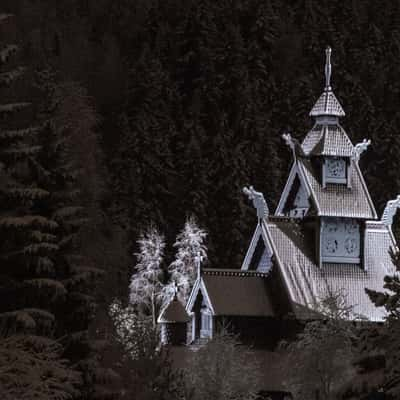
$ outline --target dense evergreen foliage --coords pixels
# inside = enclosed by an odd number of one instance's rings
[[[17,16],[11,26],[7,15],[1,15],[0,36],[9,31],[14,39],[2,42],[0,79],[2,98],[0,109],[0,308],[1,334],[13,338],[17,332],[50,341],[49,359],[40,362],[56,362],[55,371],[76,369],[82,371],[80,391],[87,398],[112,398],[116,393],[101,384],[116,377],[100,363],[108,358],[104,339],[109,337],[107,310],[112,298],[127,298],[129,275],[139,233],[153,222],[165,233],[167,243],[172,243],[188,216],[194,214],[208,233],[207,243],[209,267],[239,268],[256,222],[254,212],[247,204],[240,188],[250,183],[264,193],[271,210],[276,205],[289,170],[290,154],[282,143],[281,134],[288,131],[300,139],[313,124],[307,114],[323,88],[323,50],[328,43],[333,49],[333,87],[347,114],[342,123],[354,142],[370,137],[373,144],[362,160],[363,171],[379,212],[400,190],[398,170],[400,108],[398,98],[400,91],[400,8],[398,2],[330,1],[296,0],[290,3],[280,0],[67,0],[4,0],[1,7]],[[174,260],[172,246],[166,249],[166,265]],[[42,71],[42,81],[35,85],[35,70]],[[18,48],[7,43],[20,43],[17,59],[10,58]],[[23,340],[20,355],[27,351]],[[53,340],[62,339],[58,348]],[[75,389],[75,374],[70,386]]]
[[[46,58],[65,76],[83,82],[95,100],[101,115],[100,132],[112,195],[103,204],[119,224],[128,230],[132,249],[139,234],[152,220],[165,232],[167,241],[173,240],[187,215],[194,214],[209,231],[209,265],[239,268],[253,227],[254,215],[245,204],[240,188],[249,183],[264,192],[271,209],[276,205],[289,169],[290,156],[280,138],[281,133],[290,130],[300,139],[312,125],[308,113],[322,89],[323,73],[323,50],[328,43],[333,49],[333,86],[348,116],[342,120],[354,142],[366,137],[373,139],[371,149],[363,160],[367,181],[379,210],[397,193],[399,186],[396,159],[400,144],[395,133],[400,114],[397,106],[400,41],[400,10],[396,2],[366,2],[294,1],[290,7],[278,0],[268,2],[253,0],[231,1],[99,1],[50,2],[12,1],[12,9],[21,16],[21,31],[28,39],[26,54],[40,64]],[[34,18],[38,13],[46,17],[39,21]]]

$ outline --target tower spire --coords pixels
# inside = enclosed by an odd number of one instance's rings
[[[334,94],[331,87],[331,76],[332,72],[331,59],[331,48],[328,46],[325,51],[325,87],[323,92],[313,107],[310,113],[310,116],[315,117],[321,121],[325,121],[329,122],[336,123],[338,117],[341,117],[345,115],[341,105]]]
[[[325,51],[326,56],[325,71],[325,80],[326,78],[325,89],[326,91],[330,91],[331,89],[330,83],[332,70],[331,63],[331,47],[329,46],[328,45]]]

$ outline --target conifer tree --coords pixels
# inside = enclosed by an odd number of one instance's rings
[[[165,288],[166,293],[170,299],[174,292],[173,286],[177,286],[180,299],[185,305],[197,275],[197,269],[199,260],[196,258],[200,257],[202,263],[207,260],[207,249],[204,242],[207,235],[206,231],[200,228],[197,224],[195,217],[191,216],[186,221],[182,230],[178,235],[174,244],[177,252],[174,261],[169,265],[168,270],[171,276],[172,283]]]
[[[54,340],[42,336],[20,335],[13,335],[0,340],[0,392],[4,400],[23,399],[34,398],[40,400],[62,399],[64,400],[76,398],[80,395],[79,387],[81,384],[81,377],[79,373],[68,367],[68,361],[62,358],[63,347]]]
[[[141,317],[149,317],[155,329],[158,315],[161,307],[164,301],[162,261],[163,262],[165,243],[164,238],[155,227],[150,227],[146,232],[142,233],[138,241],[139,251],[136,255],[138,262],[132,275],[130,286],[130,304],[136,308],[136,313]]]
[[[82,372],[84,379],[81,389],[84,398],[93,399],[102,398],[106,395],[110,398],[116,397],[119,392],[109,388],[115,380],[115,373],[110,369],[104,368],[98,360],[104,345],[89,334],[89,327],[94,318],[96,309],[96,286],[103,273],[94,263],[94,259],[81,246],[87,244],[84,235],[89,226],[95,223],[93,214],[95,210],[92,197],[97,185],[88,178],[95,179],[91,147],[96,148],[91,138],[96,120],[95,111],[84,89],[72,82],[57,83],[54,74],[43,70],[40,79],[45,100],[42,111],[43,127],[40,133],[41,147],[38,160],[40,166],[37,170],[37,178],[50,194],[49,199],[40,204],[41,212],[52,217],[57,223],[57,236],[58,250],[52,255],[52,260],[58,267],[58,274],[66,289],[65,301],[58,306],[55,313],[57,322],[56,335],[63,337],[64,355],[74,363],[75,368]],[[86,156],[82,158],[82,151],[86,151]]]
[[[81,378],[62,357],[63,349],[55,340],[57,328],[56,311],[65,300],[67,290],[53,257],[60,249],[57,233],[59,226],[56,220],[43,209],[42,205],[50,200],[51,194],[38,178],[37,171],[44,170],[39,161],[41,149],[39,137],[41,126],[30,127],[25,125],[37,120],[29,103],[15,103],[1,104],[2,129],[0,135],[0,168],[1,174],[0,197],[0,256],[2,267],[0,274],[0,296],[3,300],[0,309],[1,362],[15,363],[12,368],[5,364],[2,373],[2,395],[11,398],[28,398],[34,396],[39,399],[72,399],[79,395],[78,384]],[[23,68],[17,67],[5,69],[11,55],[17,51],[17,46],[4,44],[0,52],[0,65],[2,69],[0,76],[1,87],[6,95],[8,87],[17,79],[22,77]],[[1,16],[0,21],[4,21],[8,17]]]

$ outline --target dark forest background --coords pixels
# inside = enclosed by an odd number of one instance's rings
[[[85,279],[103,276],[97,285],[84,284],[87,305],[97,303],[97,313],[82,326],[66,319],[61,310],[82,305],[82,300],[70,300],[57,309],[59,336],[89,328],[96,334],[104,329],[101,317],[112,298],[125,296],[139,233],[151,223],[156,224],[171,244],[189,215],[195,214],[200,226],[208,231],[209,266],[239,269],[256,222],[255,213],[242,194],[242,187],[249,184],[264,193],[271,211],[275,208],[290,168],[291,156],[281,139],[281,134],[288,131],[301,140],[313,124],[308,114],[323,88],[324,48],[332,46],[333,88],[347,115],[341,122],[354,143],[366,138],[372,139],[372,146],[362,158],[362,169],[379,215],[387,200],[394,198],[400,190],[399,162],[400,144],[400,2],[348,1],[344,2],[300,0],[292,1],[266,0],[1,0],[2,12],[11,12],[15,17],[2,24],[2,41],[20,45],[15,63],[25,67],[24,77],[1,93],[5,102],[15,99],[31,102],[31,109],[16,119],[32,126],[37,119],[48,128],[37,137],[41,151],[36,158],[50,169],[73,175],[68,184],[68,190],[78,189],[80,194],[69,206],[85,209],[85,216],[62,234],[68,236],[74,228],[79,229],[79,255],[87,261]],[[68,133],[67,156],[58,156],[59,146],[51,142],[51,129]],[[80,348],[64,354],[70,359],[80,358],[82,353]],[[71,158],[78,173],[68,169]],[[36,210],[49,205],[38,202]],[[65,186],[50,189],[65,192]],[[168,257],[173,257],[170,245]]]
[[[255,223],[253,210],[249,208],[240,188],[249,183],[264,192],[272,211],[276,205],[290,167],[290,154],[281,140],[281,133],[289,130],[302,139],[313,122],[307,115],[323,88],[324,48],[329,44],[333,49],[333,87],[347,114],[342,123],[354,142],[371,137],[373,145],[363,160],[364,173],[378,210],[399,191],[400,184],[397,162],[400,139],[397,130],[399,125],[400,55],[400,4],[396,2],[368,2],[295,1],[288,4],[282,1],[122,1],[14,1],[4,8],[16,14],[18,40],[24,45],[23,64],[33,70],[51,66],[62,81],[77,81],[93,100],[99,118],[96,127],[96,139],[101,157],[94,173],[102,186],[100,209],[126,232],[129,244],[132,249],[139,231],[153,221],[171,241],[181,228],[188,214],[195,214],[201,225],[209,231],[209,260],[214,267],[239,267]],[[91,147],[82,152],[83,157],[94,152]]]

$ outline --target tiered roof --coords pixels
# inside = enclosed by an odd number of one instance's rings
[[[347,303],[353,306],[354,318],[363,317],[373,321],[382,321],[386,312],[372,303],[365,291],[366,288],[383,292],[384,276],[396,274],[389,252],[397,248],[390,226],[393,215],[400,206],[400,198],[389,203],[381,221],[377,221],[377,214],[358,165],[359,154],[370,143],[365,141],[355,147],[338,121],[345,114],[330,85],[331,68],[330,61],[331,51],[328,47],[326,54],[327,59],[325,69],[326,84],[324,91],[309,114],[317,119],[315,125],[307,135],[301,146],[302,151],[293,151],[294,161],[290,175],[274,217],[270,217],[263,195],[252,188],[244,190],[257,209],[258,225],[240,272],[225,270],[206,270],[197,281],[187,308],[190,311],[199,290],[203,289],[215,315],[275,316],[277,298],[267,291],[272,287],[283,293],[293,313],[299,318],[315,318],[316,304],[333,293],[341,292],[347,299]],[[318,248],[318,225],[321,217],[339,217],[365,220],[360,224],[363,249],[361,264],[320,262]],[[321,177],[321,165],[325,157],[344,157],[348,166],[347,172],[349,179],[346,184],[323,183]],[[287,199],[299,185],[299,181],[306,193],[311,207],[305,221],[282,217]],[[268,274],[258,274],[254,271],[243,271],[249,269],[260,237],[264,242],[272,266]],[[285,135],[285,140],[295,150],[295,144],[289,135]]]

